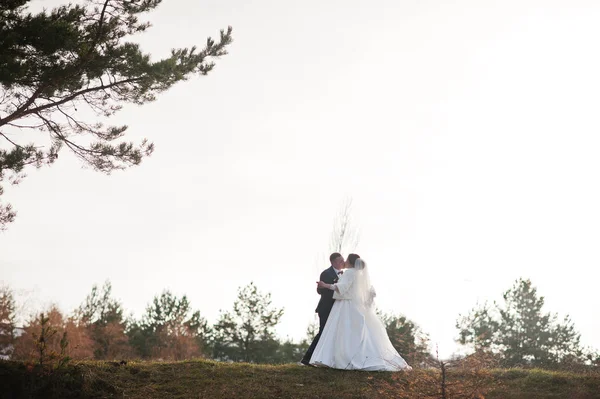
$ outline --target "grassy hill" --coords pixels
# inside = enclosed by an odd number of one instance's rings
[[[131,362],[123,366],[105,362],[84,362],[74,363],[61,370],[43,375],[37,370],[16,362],[0,362],[0,398],[117,398],[328,398],[439,398],[440,374],[437,370],[415,370],[409,373],[373,373],[318,369],[293,365],[263,365],[219,363],[213,361],[197,360],[181,362]],[[600,398],[600,373],[581,374],[535,370],[514,370],[454,371],[448,374],[447,398],[548,399],[575,399]]]

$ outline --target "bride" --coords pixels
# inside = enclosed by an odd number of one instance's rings
[[[373,371],[395,371],[412,369],[393,347],[388,337],[385,327],[375,312],[373,302],[375,291],[371,285],[369,274],[366,263],[357,254],[350,254],[346,262],[346,268],[336,284],[328,284],[321,281],[317,283],[319,287],[333,290],[334,304],[321,336],[310,360],[309,364],[339,369]]]

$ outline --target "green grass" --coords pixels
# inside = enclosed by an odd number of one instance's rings
[[[40,371],[17,362],[0,362],[0,398],[144,398],[328,398],[423,398],[427,395],[435,395],[439,382],[439,372],[432,370],[415,370],[409,373],[373,373],[320,369],[290,365],[271,365],[232,364],[201,360],[180,362],[131,362],[122,367],[103,362],[76,362],[61,370],[43,376]],[[467,397],[458,395],[456,391],[468,386],[479,385],[486,398],[507,399],[571,399],[600,398],[600,373],[581,374],[538,370],[514,370],[490,370],[473,373],[466,371],[453,371],[447,380],[451,385],[449,398]]]

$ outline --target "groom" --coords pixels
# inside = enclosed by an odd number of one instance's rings
[[[315,312],[318,313],[320,322],[319,331],[315,337],[301,361],[302,364],[306,365],[310,365],[310,360],[318,342],[332,308],[335,301],[333,298],[333,291],[329,289],[317,288],[317,292],[321,297]],[[336,252],[331,254],[329,260],[330,258],[331,267],[323,271],[320,276],[320,281],[330,284],[336,284],[340,275],[343,273],[344,259],[342,255]]]

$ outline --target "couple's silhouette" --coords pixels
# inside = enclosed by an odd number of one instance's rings
[[[373,301],[376,294],[371,282],[366,262],[356,254],[349,254],[346,262],[341,254],[336,252],[330,255],[331,266],[322,272],[317,287],[317,292],[321,297],[315,311],[319,316],[320,324],[318,332],[301,361],[305,365],[367,371],[397,371],[411,368],[395,349],[389,339],[385,327],[375,312]]]

